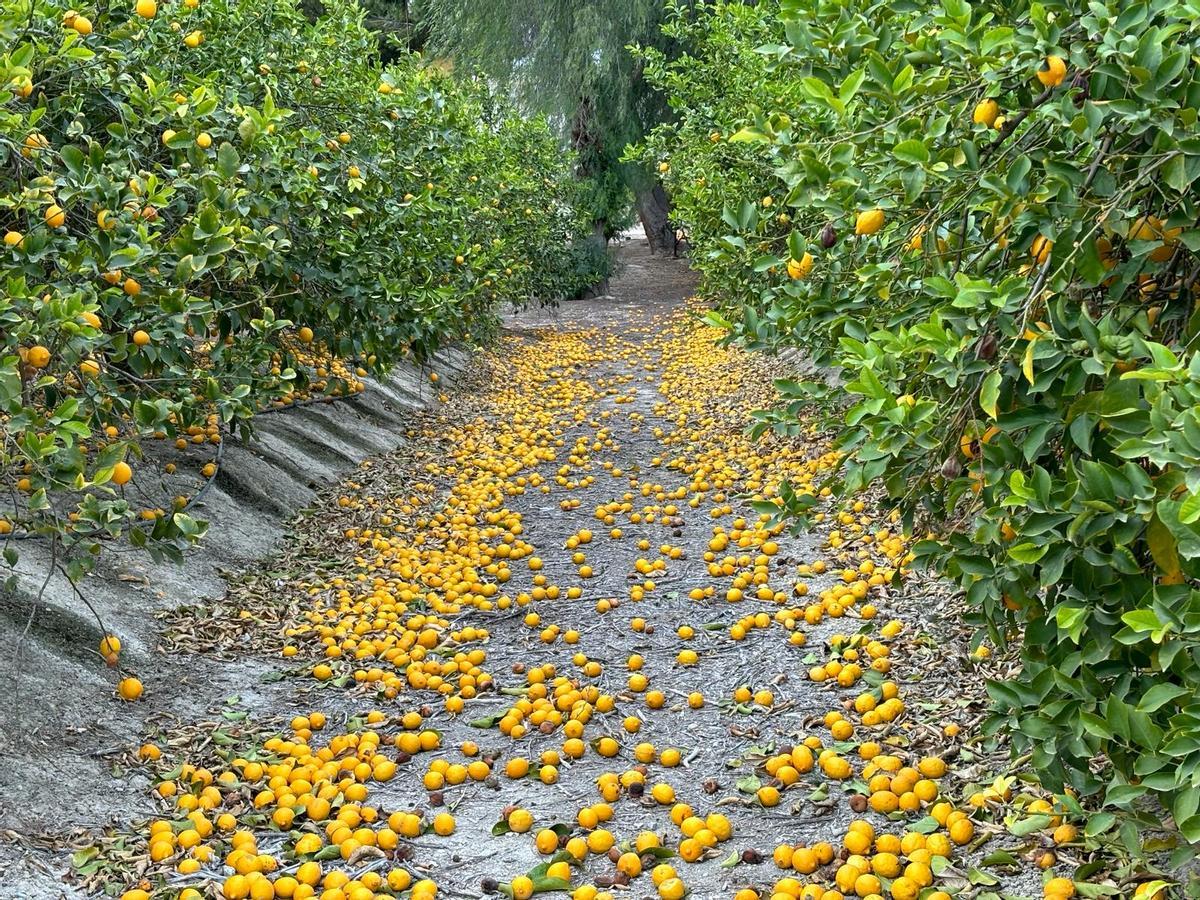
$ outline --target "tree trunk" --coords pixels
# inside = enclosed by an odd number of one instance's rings
[[[651,188],[637,190],[636,197],[638,214],[646,234],[652,253],[678,255],[680,244],[674,229],[669,220],[671,208],[670,200],[661,183],[656,181]]]
[[[607,253],[608,242],[607,227],[607,221],[603,218],[596,218],[593,222],[593,232],[589,240],[595,244],[599,253]],[[609,279],[606,275],[599,283],[591,287],[584,293],[594,296],[603,297],[608,295],[609,285]]]
[[[572,147],[577,153],[577,174],[579,178],[586,179],[595,175],[594,167],[602,152],[601,138],[597,131],[595,116],[595,107],[592,98],[585,96],[580,99],[572,127],[571,138]],[[607,220],[603,215],[598,215],[593,222],[593,239],[606,248],[608,243]]]

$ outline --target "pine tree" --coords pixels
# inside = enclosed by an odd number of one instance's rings
[[[619,162],[624,148],[670,114],[661,96],[643,81],[640,62],[625,48],[635,43],[669,49],[659,28],[669,5],[662,0],[416,0],[415,10],[427,37],[429,50],[452,57],[457,64],[474,68],[508,86],[518,101],[558,122],[580,157],[579,175],[593,183],[596,233],[607,238],[620,225],[632,192],[653,250],[675,250],[674,234],[668,223],[669,201],[656,176],[642,168]],[[685,11],[705,0],[687,0],[675,5]]]

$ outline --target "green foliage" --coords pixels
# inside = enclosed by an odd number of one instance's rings
[[[1067,783],[1120,807],[1156,793],[1189,839],[1200,840],[1196,785],[1200,782],[1200,468],[1200,360],[1196,359],[1200,142],[1194,137],[1200,86],[1192,61],[1200,47],[1199,9],[1193,1],[897,4],[864,0],[779,0],[755,8],[721,2],[694,22],[680,11],[667,28],[689,51],[679,63],[645,50],[648,77],[668,93],[679,121],[657,130],[641,152],[645,160],[669,162],[668,189],[697,249],[693,257],[735,340],[766,350],[795,345],[842,372],[851,403],[841,423],[845,490],[880,484],[910,524],[932,522],[944,537],[915,545],[917,556],[959,581],[982,638],[1020,642],[1023,671],[1016,681],[993,684],[994,730],[1005,730],[1051,785]],[[788,430],[795,410],[762,415],[756,427]],[[884,213],[880,230],[855,226],[872,209]],[[1066,62],[1061,82],[1049,67],[1048,55]]]
[[[560,125],[579,154],[579,173],[590,183],[588,207],[594,218],[604,223],[610,235],[629,222],[630,190],[647,190],[655,182],[646,170],[620,162],[623,149],[670,115],[663,97],[642,78],[641,63],[626,49],[629,44],[645,43],[671,54],[674,44],[660,29],[663,13],[662,0],[529,0],[519,3],[499,4],[485,0],[420,0],[416,8],[432,49],[451,56],[457,63],[483,70],[509,88],[526,108],[542,111]]]
[[[137,457],[145,438],[185,439],[243,425],[264,405],[350,389],[345,378],[326,377],[303,342],[310,327],[323,354],[380,370],[402,359],[423,360],[446,342],[488,333],[500,304],[549,301],[574,293],[593,279],[570,244],[591,227],[578,212],[570,162],[545,123],[518,118],[480,82],[456,79],[412,56],[383,68],[357,6],[338,2],[312,23],[290,1],[208,0],[164,6],[151,18],[138,17],[131,2],[92,15],[89,30],[61,2],[6,0],[0,8],[5,53],[0,64],[0,231],[9,232],[0,254],[5,290],[0,302],[0,489],[9,501],[0,512],[0,530],[56,535],[96,550],[97,535],[125,533],[143,511],[111,482],[114,464]],[[149,512],[150,531],[131,536],[163,551],[198,535],[202,528],[184,514]]]

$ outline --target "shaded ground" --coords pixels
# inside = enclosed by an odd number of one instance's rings
[[[393,811],[417,812],[428,823],[441,811],[456,817],[449,837],[433,833],[402,841],[397,849],[368,847],[326,862],[363,884],[397,869],[435,882],[440,896],[479,897],[489,879],[507,883],[551,858],[535,848],[534,833],[554,825],[585,836],[577,816],[602,800],[596,784],[607,772],[625,776],[608,828],[620,844],[652,832],[665,847],[680,850],[686,836],[672,817],[673,804],[651,799],[653,785],[664,783],[699,816],[725,815],[733,833],[692,862],[666,859],[696,898],[729,897],[751,885],[764,898],[781,877],[832,885],[838,862],[813,873],[778,869],[770,859],[779,845],[810,847],[827,841],[838,851],[854,812],[848,798],[865,789],[862,741],[878,742],[906,764],[941,756],[956,772],[937,777],[937,789],[958,807],[972,778],[991,775],[966,732],[948,740],[943,727],[977,719],[976,693],[957,684],[971,667],[944,631],[936,643],[923,634],[942,600],[935,591],[901,603],[880,574],[897,564],[886,524],[862,507],[799,537],[755,526],[757,515],[743,496],[772,488],[782,476],[818,482],[830,463],[818,438],[751,446],[743,434],[748,411],[770,403],[773,362],[715,349],[684,309],[692,279],[681,261],[652,259],[638,241],[625,250],[611,296],[513,316],[501,348],[473,369],[467,386],[440,409],[411,420],[400,451],[373,458],[327,492],[296,523],[280,554],[238,577],[218,603],[171,615],[167,633],[148,640],[170,650],[171,660],[147,681],[152,703],[168,705],[176,721],[134,737],[129,719],[148,714],[146,704],[118,707],[123,726],[111,737],[124,776],[100,791],[94,776],[58,779],[63,793],[86,796],[88,804],[66,802],[54,829],[96,827],[110,817],[135,818],[153,806],[150,782],[178,784],[187,793],[178,765],[186,762],[232,773],[219,798],[257,836],[257,853],[277,858],[271,878],[297,876],[301,860],[291,855],[302,833],[333,840],[323,821],[271,827],[252,799],[261,794],[267,780],[246,775],[245,759],[284,762],[284,768],[328,744],[335,759],[354,754],[340,736],[381,735],[380,752],[400,763],[394,776],[373,778],[363,804],[379,811],[375,833]],[[433,656],[447,662],[472,648],[486,652],[482,681],[460,713],[447,708],[446,695],[413,685],[410,666],[373,656],[330,658],[333,678],[314,681],[323,634],[313,624],[343,629],[333,641],[397,634],[361,604],[397,613],[400,623],[438,634]],[[502,772],[515,756],[540,764],[564,755],[564,732],[555,725],[512,739],[490,725],[531,692],[529,671],[549,665],[579,689],[612,700],[611,712],[595,702],[584,727],[587,747],[580,759],[557,758],[555,779],[508,778]],[[88,890],[118,892],[146,876],[169,897],[192,885],[205,896],[240,893],[219,861],[230,847],[217,832],[206,843],[217,855],[188,873],[177,864],[196,855],[180,851],[151,866],[145,857],[146,828],[100,840],[101,853],[84,857]],[[486,533],[487,512],[533,548],[508,566],[511,576],[489,602],[449,603],[441,573],[466,566],[486,575],[501,535]],[[896,668],[868,674],[848,686],[810,680],[809,669],[843,656],[834,636],[864,634],[861,662],[869,664],[864,641],[877,638]],[[806,770],[784,785],[764,767],[769,758],[810,739],[849,762],[852,777]],[[47,878],[63,875],[64,859],[0,847],[0,865],[19,856],[9,876],[29,889],[23,896],[55,896]],[[882,703],[885,677],[894,677],[909,708],[891,724],[864,725],[854,698],[867,693]],[[428,790],[429,768],[492,759],[492,774],[481,780]],[[966,875],[980,855],[972,838],[940,870],[939,886],[978,894]],[[572,885],[623,886],[607,853],[593,853],[571,871]],[[867,812],[878,832],[929,831],[932,804],[891,818]],[[999,873],[1010,895],[1040,894],[1037,871],[1025,865]],[[411,756],[394,748],[405,732],[433,730],[440,748]],[[493,826],[518,806],[534,817],[530,833],[492,835]],[[142,739],[163,748],[163,760],[139,767],[129,751]],[[160,801],[177,834],[188,828],[177,801]],[[316,710],[328,718],[323,728],[287,725]],[[612,526],[597,519],[596,509],[627,501],[630,509],[615,511]],[[849,736],[831,737],[831,710],[848,719]],[[864,596],[842,603],[838,589],[862,581]],[[620,744],[615,756],[600,756],[595,742],[609,736]],[[524,603],[538,588],[561,588],[562,597]],[[654,894],[648,875],[632,880],[637,897]],[[412,614],[430,611],[445,621],[412,626]],[[405,683],[393,697],[382,686],[396,672]],[[647,689],[630,684],[636,655]],[[881,626],[895,615],[899,635],[881,636]],[[20,795],[26,775],[11,780],[8,796]],[[487,628],[487,640],[462,635],[465,628]],[[356,805],[343,788],[333,809]],[[736,702],[735,690],[771,692]],[[678,748],[681,762],[670,766],[662,751]],[[80,747],[107,746],[88,731]],[[646,690],[663,694],[662,708],[652,708]],[[927,677],[926,686],[907,696],[914,677]],[[148,651],[146,668],[155,671],[161,656]],[[478,757],[460,750],[465,741],[479,744]],[[212,651],[198,657],[178,655],[189,647]],[[398,605],[409,584],[420,596]],[[281,659],[283,645],[298,647],[297,656]],[[410,726],[403,715],[420,711],[420,725]],[[567,548],[585,529],[592,541]]]

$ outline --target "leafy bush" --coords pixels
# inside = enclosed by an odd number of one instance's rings
[[[676,65],[645,51],[648,77],[669,93],[679,120],[658,130],[640,153],[662,164],[677,211],[697,248],[693,258],[735,339],[762,350],[796,345],[841,370],[851,402],[841,426],[845,490],[881,485],[910,523],[934,521],[944,538],[916,544],[915,554],[959,581],[982,638],[1021,641],[1022,675],[992,686],[994,730],[1005,730],[1053,786],[1067,782],[1120,807],[1157,793],[1189,840],[1200,840],[1200,615],[1200,419],[1200,359],[1196,357],[1200,143],[1194,136],[1200,87],[1194,65],[1200,30],[1192,3],[1060,2],[897,4],[867,0],[780,0],[763,4],[718,3],[692,24],[680,14],[667,26],[690,50]],[[787,410],[763,417],[760,427],[795,427]],[[822,389],[785,385],[798,400]]]
[[[522,120],[496,99],[481,80],[460,80],[411,56],[381,68],[374,39],[352,3],[335,3],[313,24],[288,0],[184,0],[159,7],[151,0],[77,11],[47,0],[4,0],[0,17],[6,52],[0,61],[0,258],[6,290],[0,300],[0,491],[13,501],[0,510],[0,532],[53,534],[95,550],[97,533],[119,535],[141,516],[152,530],[131,532],[135,541],[166,551],[203,528],[182,513],[137,509],[121,489],[142,441],[152,436],[186,443],[214,442],[266,405],[355,389],[353,367],[359,376],[405,359],[424,360],[446,342],[488,332],[500,303],[549,301],[575,292],[594,278],[570,247],[584,233],[568,158],[544,122]]]

